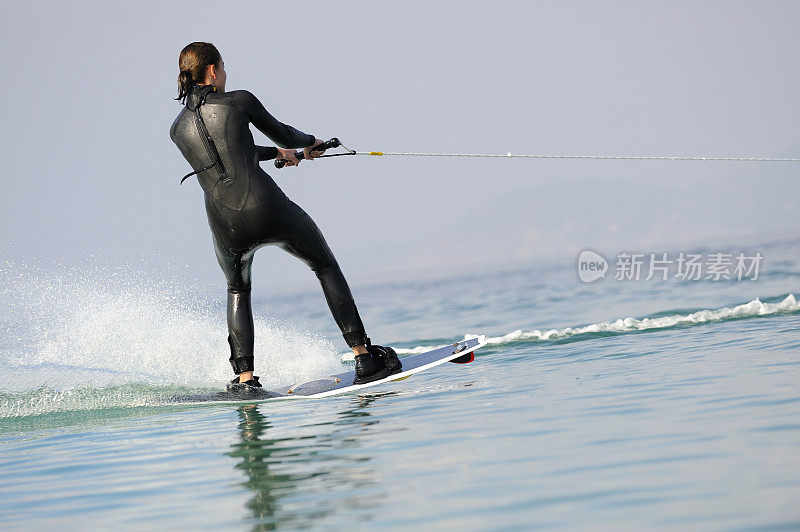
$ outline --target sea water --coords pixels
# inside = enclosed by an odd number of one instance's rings
[[[744,250],[764,256],[757,279],[615,279],[613,258],[605,278],[587,284],[578,278],[575,258],[460,275],[442,272],[428,278],[365,286],[354,283],[354,294],[372,339],[409,354],[461,339],[467,333],[487,333],[488,343],[470,364],[445,366],[361,393],[319,400],[287,400],[247,404],[174,404],[174,395],[220,389],[229,378],[223,298],[201,284],[176,286],[164,272],[123,267],[92,269],[9,261],[2,266],[0,334],[0,528],[247,529],[406,529],[517,530],[536,528],[603,529],[800,530],[800,240],[782,240]],[[290,384],[352,367],[319,290],[306,293],[255,297],[257,372],[267,387]]]

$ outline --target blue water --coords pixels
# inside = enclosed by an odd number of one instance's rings
[[[486,333],[490,342],[470,365],[448,365],[365,393],[318,400],[279,401],[236,405],[175,405],[169,398],[187,391],[219,389],[229,377],[222,296],[201,285],[175,291],[173,281],[156,272],[121,267],[102,272],[12,261],[2,269],[0,336],[0,522],[3,529],[100,527],[234,529],[422,529],[513,530],[532,528],[741,530],[800,528],[800,243],[788,239],[752,247],[765,256],[758,280],[578,281],[574,259],[456,276],[443,272],[428,279],[353,287],[371,338],[409,353],[461,339],[465,333]],[[349,362],[320,292],[257,296],[257,372],[267,384],[277,386],[342,370]],[[34,296],[21,300],[12,286],[29,288]]]

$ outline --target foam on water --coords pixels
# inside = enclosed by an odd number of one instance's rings
[[[685,315],[677,314],[665,316],[637,318],[630,317],[580,326],[557,329],[524,331],[519,329],[503,335],[485,338],[488,345],[498,345],[527,341],[545,341],[584,337],[593,338],[599,333],[621,333],[689,326],[733,319],[748,318],[800,311],[800,304],[792,293],[777,303],[762,302],[758,299],[732,307],[725,307],[718,309],[701,310]],[[425,352],[434,348],[431,346],[419,346],[412,348],[396,350],[398,354],[416,354]],[[352,355],[345,355],[343,359],[352,359]],[[476,336],[468,334],[465,338],[471,338]]]
[[[175,275],[148,272],[132,267],[95,267],[82,270],[6,263],[0,272],[0,417],[48,412],[54,410],[143,404],[176,386],[218,390],[231,376],[223,296],[178,282]],[[256,317],[257,372],[266,386],[277,386],[343,370],[337,348],[320,335],[272,318]]]

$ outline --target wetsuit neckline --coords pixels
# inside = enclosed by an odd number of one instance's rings
[[[194,110],[202,104],[209,93],[217,92],[216,86],[210,85],[204,85],[194,84],[192,87],[186,101],[186,105],[190,110]]]

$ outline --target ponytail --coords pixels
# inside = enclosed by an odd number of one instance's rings
[[[194,42],[184,47],[179,56],[178,96],[176,99],[183,104],[191,88],[194,84],[201,83],[205,80],[206,72],[209,65],[219,66],[223,57],[212,43],[202,42]]]

